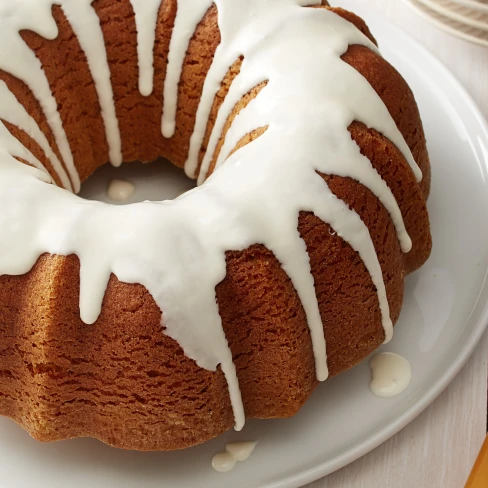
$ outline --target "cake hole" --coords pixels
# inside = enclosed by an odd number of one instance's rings
[[[126,163],[117,168],[110,165],[105,165],[100,168],[83,183],[79,196],[86,199],[100,201],[116,205],[121,205],[145,201],[154,201],[171,200],[190,190],[196,186],[196,182],[186,176],[183,170],[172,165],[168,160],[159,159],[151,163]],[[109,198],[109,188],[123,182],[133,185],[133,190],[127,198]]]

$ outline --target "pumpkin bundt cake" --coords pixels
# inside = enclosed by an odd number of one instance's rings
[[[120,448],[143,450],[179,449],[201,443],[235,426],[239,430],[246,418],[274,418],[295,415],[320,381],[352,367],[390,338],[401,309],[404,276],[421,266],[430,255],[431,241],[426,203],[431,179],[423,127],[413,95],[401,75],[382,58],[366,25],[357,15],[315,0],[2,0],[0,8],[0,414],[14,419],[36,439],[48,441],[88,435]],[[118,206],[84,200],[76,196],[82,182],[103,164],[153,160],[165,156],[201,185],[174,200]]]

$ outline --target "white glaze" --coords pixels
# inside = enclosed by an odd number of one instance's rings
[[[134,184],[128,181],[115,179],[110,182],[107,190],[107,194],[109,197],[111,199],[118,202],[123,202],[128,200],[133,194],[135,190]]]
[[[178,84],[181,76],[184,60],[190,41],[197,26],[207,11],[214,2],[214,0],[201,0],[197,1],[187,0],[178,0],[177,13],[168,55],[168,65],[164,84],[162,126],[162,133],[164,137],[169,138],[173,136],[175,131],[175,123],[177,106]]]
[[[161,0],[130,0],[134,11],[137,31],[137,45],[139,72],[139,89],[142,95],[149,96],[153,90],[154,64],[154,47],[158,14]]]
[[[72,186],[67,174],[59,160],[51,148],[47,139],[40,129],[37,123],[27,112],[21,103],[19,102],[8,88],[4,81],[0,81],[0,119],[13,125],[21,129],[35,141],[42,149],[51,163],[56,174],[65,188],[72,190]],[[28,160],[34,166],[47,172],[43,165],[36,158]],[[1,144],[1,147],[5,148],[5,144]]]
[[[236,466],[237,462],[241,462],[247,460],[253,452],[258,442],[254,441],[252,442],[242,442],[228,443],[226,446],[226,450],[215,455],[212,460],[212,467],[219,472],[229,472]]]
[[[39,102],[53,133],[56,142],[71,179],[74,191],[78,193],[80,186],[80,179],[74,164],[73,158],[67,137],[63,127],[60,115],[57,109],[57,104],[39,60],[19,35],[20,30],[30,30],[48,39],[55,39],[59,33],[51,12],[52,6],[55,2],[51,0],[20,0],[0,2],[0,47],[0,68],[26,83]]]
[[[385,397],[390,397],[395,396],[403,392],[409,386],[411,379],[411,370],[409,362],[404,358],[397,354],[389,352],[383,352],[376,355],[371,359],[370,364],[372,375],[370,386],[371,391],[378,396]]]
[[[226,451],[232,455],[235,460],[241,462],[246,460],[250,457],[254,450],[257,444],[256,440],[251,442],[242,442],[228,443],[226,446]]]
[[[223,451],[215,455],[212,459],[212,466],[216,471],[221,472],[228,472],[232,470],[237,464],[237,460],[227,451]]]
[[[318,380],[327,379],[326,345],[306,247],[296,228],[299,211],[310,211],[326,222],[360,254],[377,290],[386,341],[391,338],[392,327],[381,268],[367,228],[355,212],[333,195],[317,171],[352,177],[367,186],[389,210],[405,253],[411,246],[398,206],[388,188],[351,138],[347,128],[354,119],[380,131],[400,148],[419,180],[421,175],[403,139],[380,98],[363,77],[339,58],[350,44],[360,44],[376,49],[353,25],[327,10],[302,8],[319,0],[216,0],[222,39],[204,84],[185,171],[195,177],[198,154],[214,97],[227,70],[241,54],[245,60],[220,111],[202,167],[200,182],[205,178],[220,131],[236,101],[258,83],[268,81],[267,86],[235,119],[217,161],[219,168],[203,185],[172,201],[146,202],[120,207],[85,201],[61,189],[45,184],[46,174],[20,164],[11,157],[23,151],[2,130],[0,154],[0,229],[9,229],[9,239],[0,240],[0,274],[21,274],[27,272],[43,252],[61,255],[76,254],[80,260],[80,316],[86,324],[96,322],[111,272],[124,282],[144,284],[164,312],[165,333],[180,343],[185,353],[202,367],[213,371],[220,364],[227,381],[237,429],[243,428],[244,412],[234,364],[222,326],[215,295],[215,286],[226,276],[225,251],[243,249],[260,242],[274,253],[291,279],[304,307],[311,333]],[[9,0],[0,5],[0,46],[10,46],[8,52],[0,52],[0,67],[27,81],[50,117],[67,169],[71,168],[58,112],[51,113],[54,99],[35,57],[20,39],[17,30],[29,27],[51,39],[58,33],[49,9],[54,0]],[[168,138],[174,133],[178,86],[184,57],[193,33],[212,1],[180,0],[171,41],[164,93],[163,134]],[[93,33],[93,44],[86,39],[85,47],[91,67],[102,67],[97,89],[107,115],[113,100],[107,87],[105,50],[100,48],[100,25],[87,0],[75,6],[75,0],[56,0],[66,12],[79,12],[76,28],[85,37]],[[133,0],[138,32],[139,80],[142,93],[147,93],[152,72],[153,39],[143,28],[155,29],[158,10],[155,3],[145,6]],[[253,128],[268,127],[262,136],[228,157],[236,142]],[[105,121],[109,141],[116,141],[118,131],[109,114]],[[7,21],[6,6],[13,5],[14,16]],[[9,52],[13,50],[18,57],[13,63]]]
[[[0,159],[5,166],[7,165],[17,164],[13,157],[19,158],[27,162],[30,166],[25,165],[25,173],[33,176],[46,183],[53,183],[52,178],[40,161],[13,136],[1,122],[0,124]],[[10,196],[15,193],[15,188],[13,188]]]
[[[72,27],[87,58],[90,71],[94,81],[101,109],[101,114],[104,122],[109,150],[110,162],[115,166],[120,166],[122,159],[121,141],[112,88],[110,70],[108,64],[104,39],[99,19],[92,5],[93,0],[56,0],[62,7],[65,14]]]

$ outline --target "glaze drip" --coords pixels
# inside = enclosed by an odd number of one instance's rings
[[[109,158],[112,165],[119,166],[122,162],[121,140],[114,102],[110,71],[108,64],[103,35],[98,16],[91,5],[94,0],[56,0],[62,7],[64,12],[74,31],[87,58],[90,72],[94,81],[101,109],[101,114],[104,122],[109,151]]]
[[[18,33],[22,30],[30,30],[47,39],[55,39],[59,33],[51,11],[54,2],[50,0],[22,0],[20,1],[9,1],[0,3],[0,46],[8,46],[8,49],[0,49],[0,67],[25,83],[39,102],[55,138],[56,143],[66,166],[72,183],[67,188],[78,192],[80,188],[80,180],[75,165],[67,137],[57,107],[57,103],[53,95],[48,81],[40,62]]]
[[[22,130],[36,142],[44,152],[50,161],[57,176],[64,187],[70,189],[71,185],[68,176],[54,152],[51,148],[47,139],[39,127],[37,123],[27,112],[23,106],[10,91],[4,81],[0,81],[0,119],[13,125]],[[47,172],[43,165],[35,158],[31,155],[24,159],[34,166]],[[5,136],[1,138],[2,142],[1,147],[5,148],[7,143],[3,141]],[[23,157],[20,153],[16,152],[12,155]]]
[[[0,274],[22,274],[28,272],[43,252],[61,255],[76,254],[80,260],[80,315],[87,325],[97,320],[111,272],[121,281],[145,285],[163,312],[162,323],[166,334],[178,342],[187,356],[204,369],[215,371],[219,364],[226,378],[237,429],[242,428],[245,417],[236,371],[220,317],[214,288],[226,277],[226,250],[241,251],[258,242],[273,252],[290,278],[305,310],[312,338],[318,380],[327,379],[326,343],[306,246],[297,229],[299,213],[308,210],[327,223],[360,255],[376,288],[386,342],[392,337],[392,325],[381,267],[368,230],[358,214],[333,194],[319,173],[352,177],[371,190],[389,211],[404,253],[412,247],[398,205],[387,185],[360,151],[347,130],[354,119],[379,131],[400,149],[419,180],[421,175],[404,140],[380,98],[364,78],[340,58],[352,43],[377,48],[351,24],[328,10],[302,8],[319,1],[291,0],[216,0],[221,39],[204,85],[189,149],[186,173],[196,177],[199,153],[214,98],[228,69],[242,55],[242,67],[220,110],[199,177],[200,186],[172,201],[138,203],[121,207],[85,201],[60,188],[46,184],[48,177],[34,157],[0,129],[0,205],[8,210],[0,212],[0,229],[9,229],[9,239],[0,240]],[[6,22],[5,12],[0,10],[0,41],[13,47],[22,62],[12,63],[10,56],[0,55],[0,67],[26,80],[49,114],[54,100],[39,63],[28,64],[34,57],[17,33],[27,27],[50,38],[58,33],[50,12],[51,0],[21,0],[22,9],[13,6],[15,22]],[[174,133],[178,88],[184,57],[194,30],[213,2],[179,0],[171,42],[164,91],[163,135],[170,138]],[[69,15],[78,12],[74,28],[82,37],[93,32],[93,38],[83,43],[91,68],[101,67],[97,87],[112,153],[117,152],[118,127],[113,118],[115,111],[107,77],[105,49],[100,49],[100,24],[89,1],[57,0]],[[132,0],[138,32],[139,86],[142,94],[152,91],[154,35],[159,3]],[[235,118],[217,158],[218,170],[206,179],[222,128],[239,99],[263,80],[268,84]],[[259,127],[268,127],[259,138],[232,153],[241,137]],[[57,111],[50,122],[61,144],[66,140]],[[18,163],[13,156],[24,158],[40,170]],[[74,166],[65,162],[73,179]],[[68,160],[66,143],[61,155]],[[22,124],[30,126],[24,114]]]
[[[140,93],[144,96],[149,96],[153,91],[154,63],[154,55],[153,55],[157,22],[159,8],[162,0],[130,0],[135,14],[137,33],[137,45],[139,72],[139,87]]]
[[[178,89],[178,85],[182,72],[184,60],[190,41],[197,26],[200,22],[204,15],[214,2],[213,0],[201,0],[197,3],[190,0],[179,0],[177,4],[177,14],[172,34],[168,56],[168,63],[164,86],[163,110],[162,121],[162,133],[164,137],[170,138],[174,135],[175,129]],[[221,76],[219,84],[224,77]]]

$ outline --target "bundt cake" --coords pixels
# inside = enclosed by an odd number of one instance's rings
[[[179,449],[201,443],[235,426],[239,430],[246,418],[274,418],[295,415],[321,380],[351,368],[390,337],[401,310],[404,276],[421,266],[430,255],[431,241],[426,203],[430,181],[429,161],[422,125],[413,95],[400,74],[381,57],[367,25],[354,14],[315,0],[2,0],[0,10],[0,414],[14,419],[36,439],[48,441],[89,435],[119,448],[143,450]],[[82,182],[103,164],[153,160],[165,157],[202,185],[174,200],[118,206],[84,200],[76,196]]]

